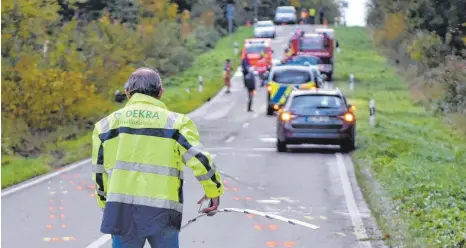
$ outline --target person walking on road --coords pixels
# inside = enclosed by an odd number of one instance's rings
[[[224,70],[224,82],[227,89],[226,93],[230,93],[231,85],[231,77],[232,69],[231,62],[228,58],[226,61],[226,64]]]
[[[100,232],[112,235],[113,248],[142,248],[147,239],[152,248],[179,248],[179,233],[181,226],[183,206],[183,169],[185,165],[191,168],[202,186],[205,194],[197,204],[210,199],[210,205],[201,211],[210,216],[215,214],[220,202],[220,197],[224,192],[222,181],[211,154],[205,150],[200,142],[199,132],[195,124],[188,116],[170,111],[161,100],[164,90],[160,76],[156,71],[148,68],[140,68],[131,74],[125,88],[126,95],[129,100],[125,107],[114,112],[96,123],[92,137],[92,176],[96,186],[96,196],[98,205],[103,209],[103,215]]]
[[[244,79],[244,84],[247,90],[248,94],[248,99],[247,110],[248,112],[252,112],[252,104],[253,98],[255,94],[256,84],[256,74],[255,76],[253,67],[249,67],[247,74],[245,74]]]

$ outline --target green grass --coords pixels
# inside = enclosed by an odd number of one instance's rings
[[[235,69],[240,64],[240,54],[234,56],[233,43],[236,40],[241,45],[244,39],[252,36],[252,28],[241,27],[230,37],[224,37],[219,41],[214,49],[197,57],[193,64],[190,68],[176,76],[164,80],[165,84],[175,85],[166,88],[165,93],[162,99],[166,104],[169,109],[182,113],[189,113],[215,95],[224,86],[223,77],[223,67],[227,58],[231,60]],[[2,157],[1,177],[2,181],[1,185],[2,189],[39,175],[44,174],[58,167],[87,158],[91,155],[91,133],[72,140],[65,140],[49,145],[43,155],[38,158],[26,158],[7,156]],[[203,78],[203,92],[198,92],[198,77],[200,74]],[[190,88],[190,93],[186,92],[186,88]],[[119,108],[124,106],[124,104],[118,104]],[[102,113],[103,116],[109,113]]]
[[[352,155],[357,171],[357,176],[366,198],[383,231],[392,237],[388,242],[393,245],[402,244],[406,247],[465,247],[466,235],[466,137],[444,123],[442,118],[434,116],[423,108],[414,104],[410,97],[407,84],[403,79],[374,48],[367,30],[363,28],[354,28],[336,27],[336,35],[341,47],[341,54],[337,55],[335,65],[337,85],[348,95],[349,101],[357,107],[357,140],[358,148]],[[376,126],[371,128],[368,122],[369,114],[368,103],[371,98],[376,100]],[[356,81],[354,92],[349,91],[348,77],[351,72],[355,74]]]

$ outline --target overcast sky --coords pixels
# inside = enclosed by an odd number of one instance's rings
[[[347,0],[349,4],[347,10],[345,14],[346,16],[347,25],[350,26],[365,26],[366,24],[365,20],[366,14],[366,4],[367,0]]]

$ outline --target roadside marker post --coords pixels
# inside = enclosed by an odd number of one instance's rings
[[[238,42],[235,41],[234,44],[234,52],[235,56],[237,56],[239,51],[239,46]]]
[[[350,90],[353,91],[354,91],[354,75],[352,72],[350,75]]]
[[[373,99],[371,99],[369,103],[369,115],[370,113],[369,119],[369,123],[371,127],[374,127],[375,125],[375,111],[376,113],[375,104],[375,100]]]
[[[202,76],[198,76],[198,84],[199,82],[198,90],[199,92],[203,92],[203,78]]]

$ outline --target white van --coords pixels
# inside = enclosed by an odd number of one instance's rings
[[[297,24],[298,20],[297,22],[296,10],[295,7],[291,6],[278,6],[275,13],[274,23],[276,24],[280,24],[284,23],[289,24]]]

